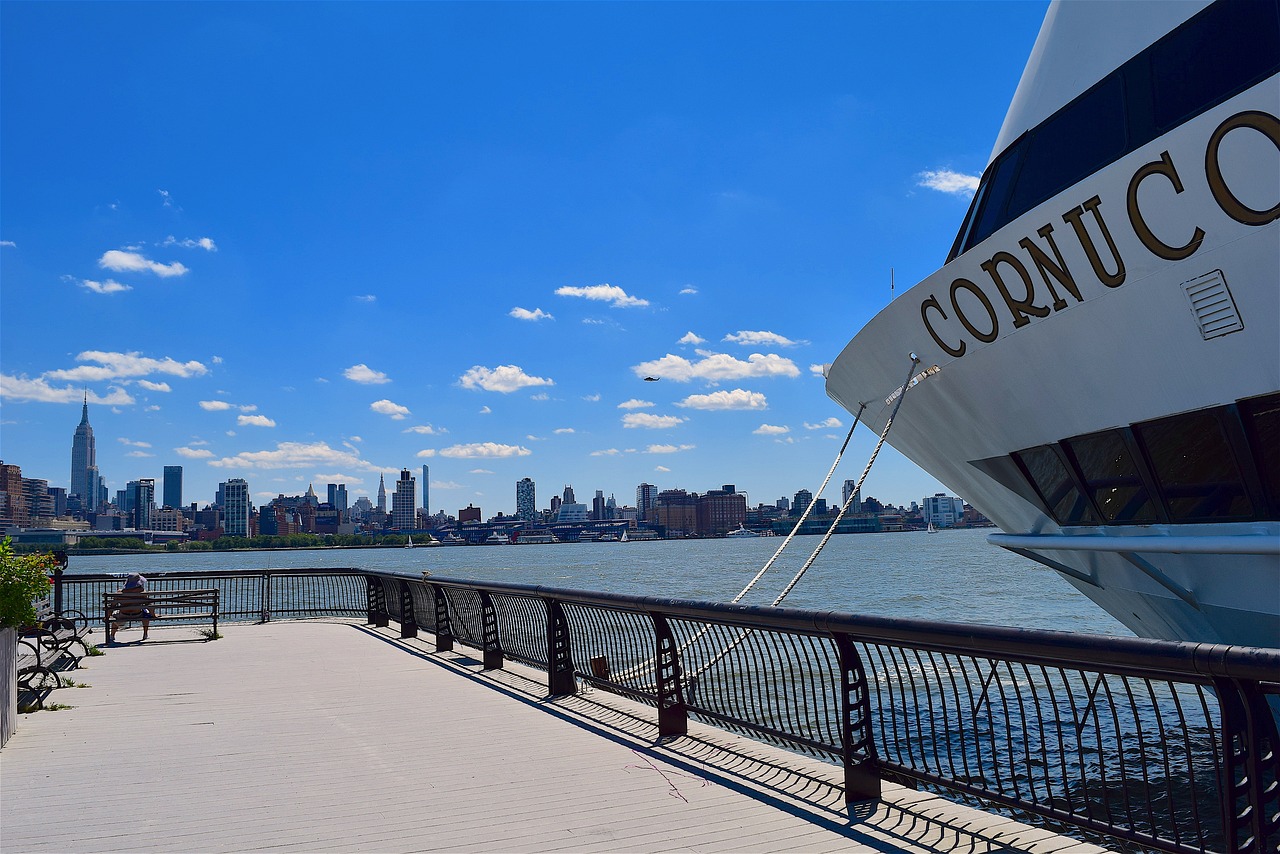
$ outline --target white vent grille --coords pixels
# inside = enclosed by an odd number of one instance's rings
[[[1244,325],[1221,270],[1215,270],[1182,284],[1203,339],[1207,340],[1242,330]]]

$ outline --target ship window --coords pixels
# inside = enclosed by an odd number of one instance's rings
[[[1016,452],[1013,456],[1036,489],[1056,522],[1061,525],[1098,525],[1098,519],[1089,503],[1076,486],[1061,458],[1051,446],[1041,446]]]
[[[981,241],[1007,222],[1009,218],[1004,215],[1007,199],[1020,165],[1027,137],[1023,137],[1006,151],[991,168],[979,191],[983,197],[975,214],[975,219],[965,242],[966,249]]]
[[[1266,518],[1275,519],[1280,518],[1280,394],[1271,394],[1263,397],[1242,401],[1239,405],[1249,442],[1268,503]]]
[[[1226,410],[1216,409],[1184,414],[1136,426],[1135,433],[1143,446],[1162,494],[1172,523],[1253,518],[1254,510],[1246,492],[1242,477],[1222,422]]]
[[[1280,64],[1280,26],[1276,3],[1236,0],[1214,4],[1151,48],[1155,124],[1162,131],[1222,101],[1265,77]]]
[[[1125,152],[1126,128],[1122,80],[1120,74],[1113,74],[1040,125],[1031,137],[1008,208],[1009,220],[1020,215],[1046,199],[1116,159]]]
[[[1142,524],[1158,522],[1155,507],[1137,469],[1123,436],[1118,430],[1110,430],[1068,440],[1064,443],[1073,455],[1087,487],[1106,523]]]

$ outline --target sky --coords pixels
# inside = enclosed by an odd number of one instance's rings
[[[569,483],[587,503],[597,489],[630,506],[638,483],[700,492],[732,483],[755,505],[819,487],[853,419],[826,396],[821,371],[864,324],[898,294],[943,265],[1046,10],[1046,2],[654,3],[5,3],[0,14],[0,456],[28,476],[68,487],[72,439],[87,392],[99,467],[111,491],[182,464],[185,502],[211,503],[219,481],[244,477],[256,502],[345,481],[350,498],[376,495],[379,476],[431,466],[431,511],[514,512],[516,480],[532,477],[541,509]],[[903,505],[946,488],[889,448],[865,480],[863,495]],[[860,426],[826,497],[839,502],[839,482],[859,477],[876,437]]]

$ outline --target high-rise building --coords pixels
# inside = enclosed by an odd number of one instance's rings
[[[746,518],[746,496],[736,492],[734,485],[725,485],[719,490],[710,490],[697,498],[696,507],[697,532],[702,535],[714,535],[725,534],[742,526]]]
[[[646,520],[650,518],[648,512],[652,510],[657,494],[657,488],[652,484],[646,483],[642,483],[636,487],[636,507],[638,518],[642,520]]]
[[[849,506],[850,512],[860,512],[861,508],[861,500],[860,491],[857,487],[857,480],[845,480],[842,489],[842,506]],[[850,497],[851,493],[854,497],[852,504],[850,504]]]
[[[163,506],[174,508],[182,508],[183,466],[163,466]]]
[[[596,490],[593,498],[591,514],[591,519],[595,521],[602,521],[605,517],[605,498],[602,490]]]
[[[416,525],[416,493],[415,480],[407,469],[402,469],[393,495],[392,512],[392,527],[399,530],[413,530]],[[385,492],[383,492],[383,500],[385,503]]]
[[[387,499],[385,485],[384,476],[380,474],[380,480],[376,508],[379,513],[385,513],[387,510]]]
[[[15,465],[6,465],[0,462],[0,520],[20,527],[27,526],[30,521],[26,494],[20,467]]]
[[[795,494],[790,511],[790,516],[802,516],[813,500],[813,496],[812,492],[806,489],[800,489]]]
[[[516,483],[516,494],[515,501],[516,511],[515,515],[524,521],[532,523],[536,517],[535,483],[530,478],[526,477]]]
[[[345,484],[335,484],[331,483],[327,485],[328,499],[328,504],[339,514],[340,518],[345,519],[348,509],[348,496]]]
[[[945,528],[954,526],[963,519],[964,513],[963,501],[957,497],[949,497],[942,493],[938,493],[933,496],[923,498],[922,514],[926,523],[932,524],[936,528]]]
[[[682,489],[671,489],[663,491],[656,496],[653,511],[653,520],[665,529],[666,536],[671,537],[693,536],[698,534],[697,515],[697,497],[688,493]]]
[[[82,418],[74,433],[72,451],[70,489],[71,493],[79,495],[85,510],[96,509],[99,503],[95,440],[92,427],[89,423],[86,390],[82,412]]]
[[[152,526],[152,516],[155,505],[155,478],[147,478],[128,482],[126,489],[127,499],[132,515],[131,520],[132,526],[138,530],[149,530]]]
[[[576,503],[573,489],[571,485],[566,485],[562,495],[562,504],[569,504]]]
[[[227,536],[250,537],[250,516],[252,509],[247,481],[241,478],[233,478],[224,483],[222,490],[225,516],[224,531]]]
[[[429,465],[423,465],[422,470],[422,507],[424,516],[430,517],[429,487]]]

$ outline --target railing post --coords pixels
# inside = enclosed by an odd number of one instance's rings
[[[386,606],[385,593],[380,579],[372,575],[366,575],[367,593],[367,622],[376,627],[385,627],[389,625],[389,617]]]
[[[860,657],[851,639],[845,634],[834,634],[841,670],[841,744],[846,804],[869,799],[878,799],[881,795],[881,781],[878,770],[871,716],[869,683]]]
[[[452,633],[448,609],[448,605],[443,588],[437,585],[430,584],[435,605],[436,619],[436,652],[452,651],[453,647],[454,637]]]
[[[409,638],[417,638],[418,629],[411,591],[407,580],[399,580],[400,607],[401,617],[400,622],[402,639]]]
[[[570,628],[561,605],[557,600],[547,599],[543,601],[546,608],[548,683],[548,691],[551,697],[576,693],[576,682],[571,652]]]
[[[60,618],[63,611],[63,574],[68,562],[67,554],[63,550],[58,550],[53,553],[54,558],[53,581],[53,606],[55,615]]]
[[[270,572],[264,572],[261,577],[260,582],[260,622],[264,624],[270,621],[271,613],[271,577]]]
[[[478,590],[482,608],[483,648],[483,670],[502,669],[504,656],[501,646],[499,629],[496,611],[493,605],[491,595],[486,591]]]
[[[1260,851],[1275,851],[1280,840],[1280,816],[1276,813],[1280,802],[1280,744],[1275,717],[1258,683],[1254,681],[1219,678],[1213,680],[1222,715],[1223,787],[1220,793],[1227,849],[1231,852]]]
[[[659,733],[660,737],[687,734],[687,711],[683,697],[682,672],[678,646],[665,616],[655,612],[650,612],[655,631],[655,674],[656,680]]]

